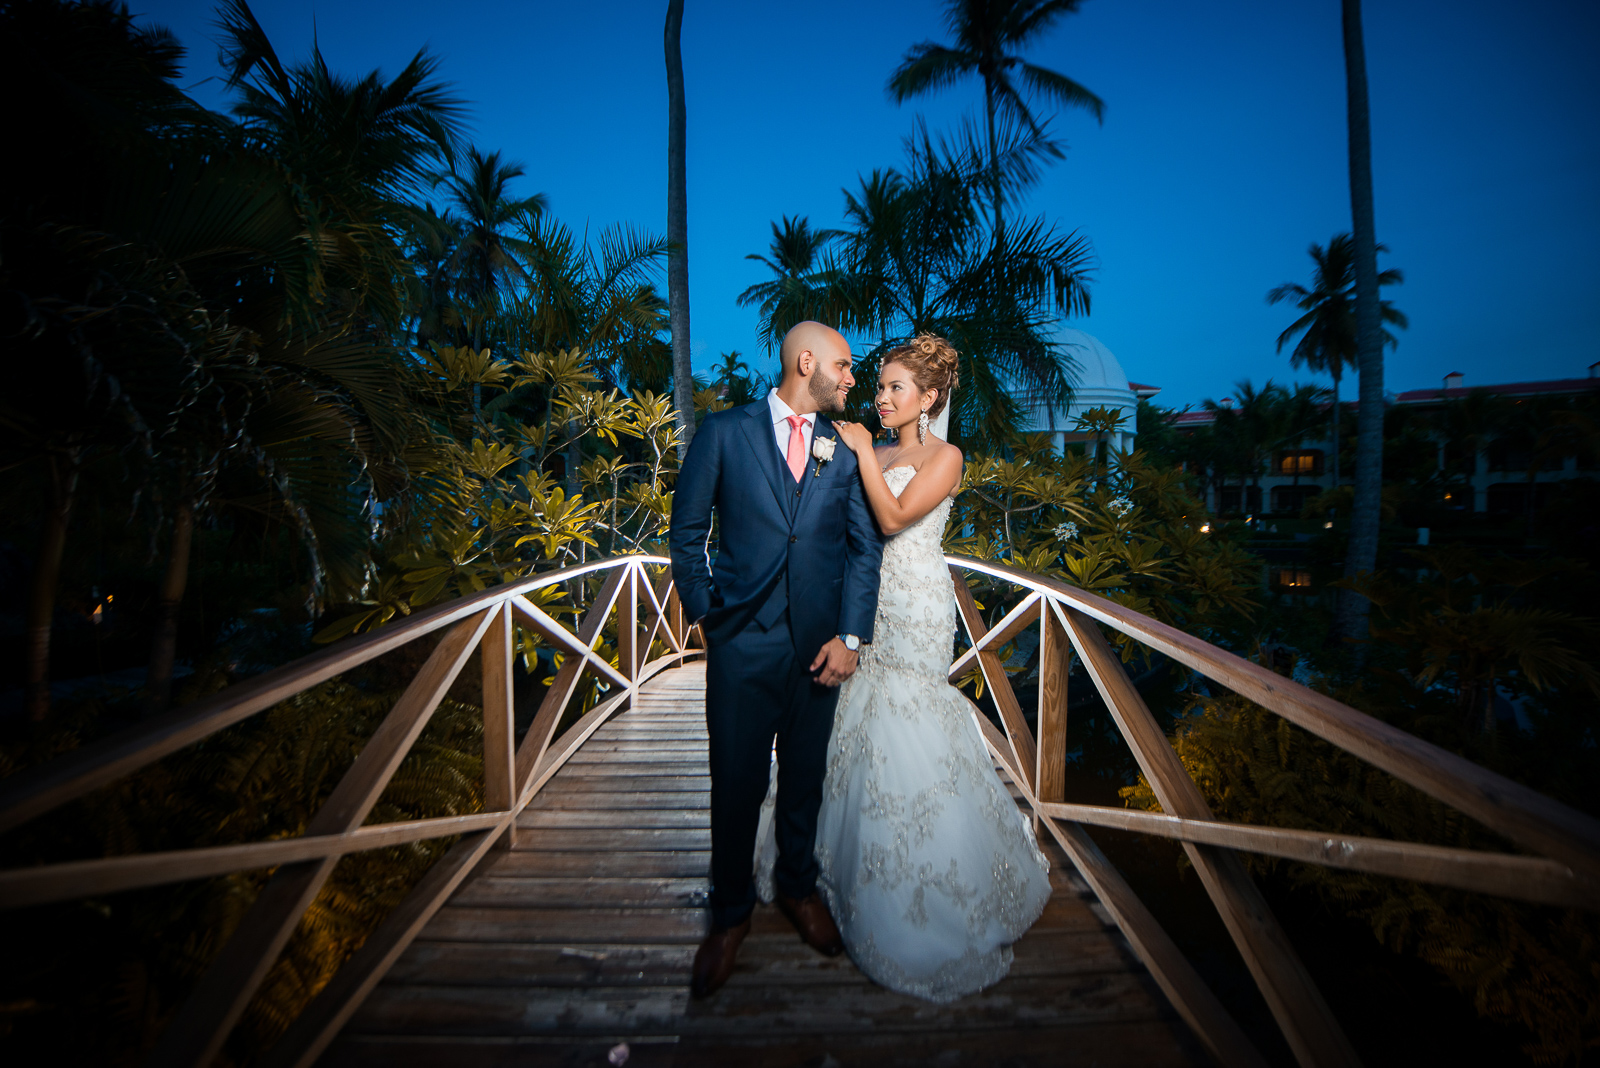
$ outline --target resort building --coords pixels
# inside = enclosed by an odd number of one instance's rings
[[[1587,377],[1492,384],[1469,384],[1459,371],[1444,375],[1441,387],[1411,390],[1386,396],[1389,412],[1406,409],[1429,418],[1420,421],[1438,448],[1437,471],[1443,475],[1446,501],[1463,512],[1517,514],[1527,508],[1527,493],[1534,492],[1536,505],[1553,484],[1600,473],[1600,465],[1592,449],[1535,454],[1527,426],[1517,431],[1517,405],[1582,397],[1600,398],[1600,364],[1590,364]],[[1207,481],[1207,505],[1214,511],[1225,514],[1298,513],[1310,498],[1332,488],[1331,434],[1323,434],[1320,441],[1309,436],[1293,447],[1272,449],[1261,460],[1259,476],[1244,478],[1237,472]],[[1216,411],[1186,410],[1172,418],[1177,428],[1191,433],[1217,423]],[[1343,440],[1341,484],[1353,483],[1353,440]],[[1353,427],[1357,404],[1347,399],[1345,427]],[[1229,408],[1232,397],[1219,402]]]

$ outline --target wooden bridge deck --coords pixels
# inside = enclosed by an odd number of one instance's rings
[[[845,958],[829,960],[808,949],[773,908],[759,908],[733,979],[711,1000],[693,1003],[687,989],[691,959],[706,926],[709,819],[702,665],[662,672],[643,689],[636,705],[600,728],[521,815],[516,849],[493,853],[438,913],[330,1047],[321,1064],[406,1066],[605,1065],[609,1049],[626,1041],[631,1065],[1142,1065],[1207,1063],[1207,1059],[1059,849],[1048,843],[1055,894],[1038,924],[1018,945],[1012,974],[991,989],[948,1006],[936,1006],[877,988]]]

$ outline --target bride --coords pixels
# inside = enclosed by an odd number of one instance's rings
[[[870,431],[856,423],[834,422],[841,441],[858,455],[867,498],[886,538],[873,643],[862,648],[858,671],[843,684],[835,716],[815,846],[821,886],[853,961],[883,987],[945,1003],[993,984],[1010,970],[1012,944],[1037,920],[1051,892],[1047,865],[1028,823],[998,778],[966,698],[946,681],[955,627],[954,589],[940,543],[961,474],[962,451],[940,439],[957,376],[955,351],[944,339],[924,334],[886,355],[876,400],[881,422],[897,441],[875,451]],[[758,840],[757,879],[763,898],[770,899],[772,846],[765,832]]]

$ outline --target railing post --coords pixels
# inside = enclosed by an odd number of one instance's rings
[[[1071,645],[1055,602],[1046,597],[1042,602],[1037,731],[1037,764],[1035,794],[1042,801],[1065,801],[1065,792],[1068,683],[1071,660]]]
[[[639,569],[634,565],[628,563],[617,607],[617,647],[619,655],[619,669],[631,681],[637,680],[639,663],[638,634]]]
[[[1298,1061],[1302,1066],[1359,1066],[1360,1059],[1237,854],[1228,849],[1184,843],[1186,851]],[[1064,613],[1071,640],[1165,812],[1186,818],[1212,820],[1211,810],[1094,621],[1071,607]]]
[[[486,811],[510,810],[514,803],[515,779],[513,673],[513,631],[510,602],[506,601],[496,607],[480,647],[482,670],[483,748],[485,788],[483,805]],[[495,843],[493,848],[506,851],[515,845],[516,828],[514,820]]]

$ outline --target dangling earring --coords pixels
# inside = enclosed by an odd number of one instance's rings
[[[926,410],[924,408],[919,417],[917,427],[919,445],[924,443],[929,426],[929,418]]]

